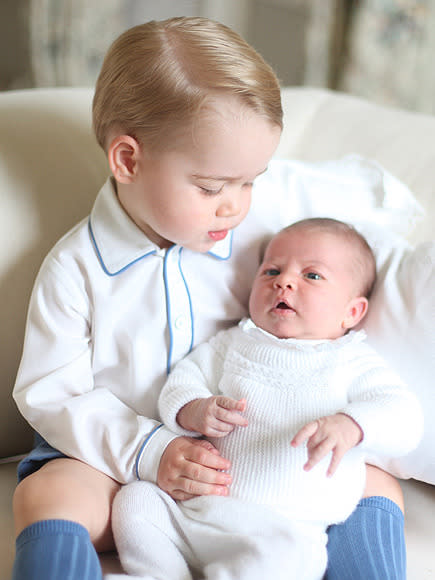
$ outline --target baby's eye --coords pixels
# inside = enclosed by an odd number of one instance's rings
[[[276,276],[280,274],[280,272],[278,269],[274,268],[269,268],[264,271],[264,274],[267,276]]]
[[[322,278],[323,277],[319,274],[315,272],[308,272],[306,273],[305,274],[305,278],[312,280],[321,280]]]

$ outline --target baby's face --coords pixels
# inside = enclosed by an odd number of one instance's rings
[[[278,234],[269,244],[262,263],[255,278],[250,297],[250,315],[256,325],[279,338],[322,339],[333,339],[341,336],[358,321],[355,309],[359,303],[355,293],[354,272],[352,268],[352,248],[340,238],[330,233],[299,228]]]

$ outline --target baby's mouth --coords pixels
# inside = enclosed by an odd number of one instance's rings
[[[288,311],[293,311],[294,313],[294,309],[290,306],[290,304],[284,300],[280,300],[275,306],[276,311],[277,310]]]

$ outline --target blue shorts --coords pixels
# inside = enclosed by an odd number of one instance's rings
[[[18,466],[17,471],[18,482],[22,481],[24,478],[40,469],[45,464],[53,459],[67,457],[67,456],[49,445],[39,434],[35,432],[34,441],[34,447],[28,455],[22,459]]]

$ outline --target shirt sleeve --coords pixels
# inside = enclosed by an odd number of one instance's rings
[[[92,364],[92,349],[91,304],[82,285],[86,284],[84,280],[79,281],[52,259],[45,262],[37,279],[30,302],[23,354],[13,394],[18,408],[33,428],[54,447],[69,456],[83,461],[122,483],[140,479],[156,480],[160,458],[167,444],[177,436],[161,426],[160,421],[139,415],[132,408],[121,401],[110,389],[102,387],[95,388]],[[148,458],[144,462],[144,450]]]
[[[368,452],[394,457],[405,455],[411,451],[418,445],[423,433],[424,418],[418,399],[401,379],[369,345],[362,345],[361,352],[354,360],[348,362],[348,369],[355,377],[352,382],[348,396],[349,404],[341,411],[354,419],[363,430],[364,435],[361,444],[361,448]]]

